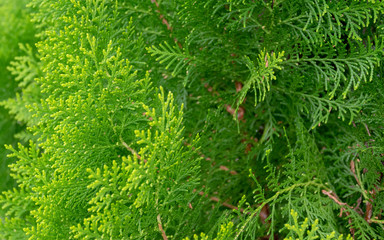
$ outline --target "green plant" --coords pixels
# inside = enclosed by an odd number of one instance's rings
[[[0,239],[287,239],[297,236],[301,239],[339,239],[349,235],[355,239],[383,239],[384,180],[383,89],[381,61],[384,47],[384,5],[381,1],[269,0],[246,1],[242,0],[213,1],[177,0],[126,1],[114,0],[34,0],[29,3],[39,39],[36,49],[25,47],[25,56],[17,58],[9,68],[22,89],[22,94],[3,102],[17,120],[27,125],[27,131],[18,136],[27,143],[7,147],[16,162],[10,165],[12,175],[18,186],[3,193],[0,197]],[[299,219],[306,219],[300,226]]]
[[[294,225],[292,225],[286,224],[285,227],[292,232],[296,233],[299,238],[296,238],[302,240],[306,239],[311,240],[317,239],[320,237],[316,235],[316,231],[318,230],[317,224],[318,226],[318,221],[316,220],[311,226],[311,230],[306,230],[309,226],[307,217],[301,225],[298,222],[298,213],[293,210],[291,212],[292,220],[294,221]],[[326,239],[340,239],[338,240],[344,239],[342,234],[337,238],[335,236],[335,232],[332,232],[332,233],[326,236]],[[352,239],[350,235],[348,235],[346,239],[350,240]],[[291,237],[288,238],[285,238],[285,240],[290,240],[295,239]]]
[[[20,133],[24,127],[22,124],[16,122],[8,111],[8,110],[4,108],[2,102],[10,98],[13,98],[20,90],[8,67],[15,57],[19,56],[20,57],[27,53],[24,51],[31,46],[35,41],[35,31],[33,23],[30,20],[30,13],[34,10],[24,7],[27,1],[23,0],[2,0],[0,3],[0,84],[0,167],[0,192],[15,186],[13,181],[10,177],[7,165],[11,163],[10,159],[7,159],[4,144],[16,144],[17,140],[14,137],[15,133]],[[23,106],[19,106],[18,110],[24,107]]]

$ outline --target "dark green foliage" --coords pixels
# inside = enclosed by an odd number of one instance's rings
[[[383,239],[384,177],[384,102],[381,60],[384,47],[384,5],[381,1],[269,0],[186,1],[156,0],[82,0],[33,0],[29,4],[38,39],[36,46],[20,45],[18,57],[12,62],[13,56],[0,65],[8,68],[19,85],[16,96],[5,96],[2,103],[17,121],[29,127],[17,135],[21,142],[18,147],[7,145],[11,158],[18,160],[9,166],[17,187],[0,195],[0,239],[297,239]],[[26,35],[21,27],[15,34]]]

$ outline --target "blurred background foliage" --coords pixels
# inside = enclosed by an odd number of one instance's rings
[[[14,98],[17,93],[21,91],[9,68],[12,61],[14,61],[16,57],[25,55],[26,46],[34,47],[34,43],[36,42],[34,25],[30,18],[30,14],[33,9],[25,7],[29,0],[0,0],[0,85],[0,102],[2,102],[10,98]],[[4,106],[0,104],[0,192],[10,188],[14,186],[14,181],[10,178],[8,165],[12,159],[6,157],[7,153],[4,147],[4,144],[10,144],[14,145],[16,143],[15,134],[25,128],[23,123],[14,119],[14,118]]]

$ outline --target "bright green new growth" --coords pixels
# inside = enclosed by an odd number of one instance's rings
[[[316,221],[310,226],[310,230],[306,230],[309,226],[308,222],[308,218],[307,217],[301,225],[298,222],[298,213],[293,210],[291,210],[291,215],[293,219],[294,223],[294,225],[285,224],[285,227],[292,232],[297,233],[295,234],[299,237],[298,238],[294,238],[290,237],[283,240],[291,240],[295,239],[302,240],[311,240],[320,239],[320,238],[316,233],[318,229],[317,224],[318,226],[318,220],[314,220]],[[345,238],[344,239],[342,234],[337,238],[335,236],[335,232],[330,233],[332,234],[327,235],[325,239],[321,238],[323,240],[337,239],[339,240],[346,239],[347,240],[352,240],[352,237],[349,235]]]
[[[6,77],[0,76],[0,82],[18,81],[12,93],[1,99],[1,104],[15,119],[14,125],[23,124],[27,128],[18,130],[16,136],[20,141],[17,147],[1,128],[0,140],[8,143],[11,176],[16,183],[2,186],[6,190],[0,194],[0,239],[183,239],[187,240],[280,239],[346,239],[383,239],[384,233],[384,160],[384,87],[382,66],[384,43],[384,3],[379,1],[273,0],[150,0],[31,0],[23,14],[25,22],[32,17],[37,36],[30,39],[21,38],[24,27],[15,28],[16,33],[8,40],[30,44],[20,46],[18,56],[12,56],[4,48],[0,52],[9,57],[0,67],[8,70]],[[5,5],[10,1],[0,0],[0,17]]]
[[[154,239],[159,237],[157,229],[150,229],[161,221],[163,226],[167,229],[168,236],[179,236],[187,227],[179,225],[182,220],[188,218],[189,211],[181,207],[190,204],[194,189],[199,183],[199,158],[194,159],[194,152],[191,145],[185,147],[182,136],[183,130],[181,126],[182,120],[182,112],[176,110],[173,104],[173,96],[169,93],[166,101],[162,88],[158,96],[161,108],[157,110],[144,105],[148,117],[152,120],[148,124],[151,129],[139,131],[135,130],[138,146],[144,146],[133,156],[123,157],[121,164],[114,161],[111,167],[104,165],[103,171],[99,168],[95,171],[88,169],[89,178],[94,181],[86,188],[98,191],[90,201],[91,206],[88,210],[92,215],[84,220],[84,225],[80,224],[71,228],[75,238],[81,239],[94,238],[112,238],[125,239],[143,236]],[[126,143],[122,140],[123,145],[132,151]]]
[[[217,237],[213,238],[213,240],[228,240],[233,238],[234,230],[234,225],[231,221],[226,224],[220,225],[220,228],[217,234]],[[201,232],[200,236],[196,235],[196,233],[193,237],[193,240],[206,240],[210,239],[206,234],[202,233]],[[184,238],[183,240],[190,240],[190,238],[186,237],[188,238]]]

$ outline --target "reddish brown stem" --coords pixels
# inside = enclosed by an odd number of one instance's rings
[[[218,203],[221,202],[219,198],[211,196],[210,198],[207,193],[206,195],[202,190],[201,192],[200,190],[199,195],[204,196],[210,199],[211,201],[218,202]],[[225,202],[222,202],[221,204],[226,207],[232,209],[238,210],[239,208],[235,206]],[[244,209],[240,209],[240,212],[243,213],[244,211]],[[197,189],[193,190],[196,191],[196,190]]]
[[[163,240],[168,240],[168,239],[162,226],[160,213],[157,217],[158,225],[160,232],[161,230]]]
[[[322,193],[326,195],[330,198],[336,203],[341,206],[346,206],[352,209],[354,209],[346,203],[341,202],[338,197],[334,192],[330,191],[322,190]]]
[[[124,142],[122,138],[119,140],[121,140],[121,144],[135,156],[138,158],[136,159],[142,160],[142,159],[140,155],[125,142]],[[147,160],[145,159],[143,159],[143,162],[146,163],[147,163]]]
[[[151,0],[151,2],[155,4],[157,8],[156,12],[159,14],[159,18],[160,18],[162,24],[164,24],[167,28],[168,32],[169,30],[172,36],[173,29],[169,22],[161,12],[160,10],[160,6],[158,2],[155,0]],[[174,40],[177,45],[182,49],[183,47],[179,41],[175,38]]]

